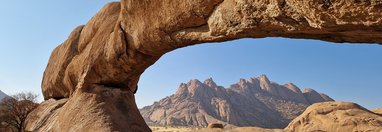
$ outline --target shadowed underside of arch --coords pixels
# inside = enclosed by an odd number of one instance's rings
[[[315,39],[339,43],[345,42],[354,43],[382,43],[382,2],[375,0],[365,1],[353,0],[221,0],[120,0],[122,1],[108,4],[91,19],[86,25],[77,27],[65,42],[60,45],[53,51],[43,77],[42,89],[45,100],[39,108],[32,113],[28,122],[28,129],[39,131],[57,130],[66,131],[110,131],[114,130],[127,131],[131,130],[150,131],[140,114],[135,103],[134,95],[140,75],[151,65],[155,63],[162,55],[178,48],[206,42],[218,42],[242,38],[285,37],[292,38]],[[52,99],[63,99],[58,102]]]

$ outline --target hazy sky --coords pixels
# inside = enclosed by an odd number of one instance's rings
[[[314,40],[275,38],[266,38],[264,39],[244,39],[221,43],[199,45],[176,50],[165,55],[144,73],[139,83],[139,89],[136,98],[139,107],[150,104],[175,92],[180,83],[195,79],[204,80],[211,77],[219,84],[226,87],[236,82],[241,78],[255,77],[261,74],[266,74],[273,81],[281,84],[292,82],[301,88],[308,87],[327,94],[336,100],[355,102],[369,108],[382,107],[382,45],[338,44]],[[0,3],[0,90],[8,94],[12,94],[22,91],[32,91],[41,95],[40,86],[43,72],[45,68],[52,50],[66,39],[71,31],[79,25],[84,24],[109,0],[68,0],[62,1],[52,0],[20,1],[8,0]]]

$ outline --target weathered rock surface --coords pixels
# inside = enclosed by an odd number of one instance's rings
[[[291,122],[285,130],[288,131],[326,131],[331,132],[354,131],[364,131],[362,132],[368,131],[377,132],[382,131],[382,116],[374,113],[362,107],[357,104],[344,102],[326,102],[322,103],[313,104],[312,106],[308,107],[306,111],[298,117]]]
[[[217,85],[211,78],[204,81],[203,83],[198,80],[192,80],[186,84],[182,83],[179,87],[176,93],[139,110],[147,122],[159,125],[182,126],[201,126],[205,127],[211,123],[217,123],[224,124],[226,128],[249,126],[254,126],[266,128],[285,128],[291,120],[295,118],[299,115],[310,105],[319,102],[332,101],[334,100],[327,96],[324,98],[318,93],[312,89],[301,91],[298,87],[291,83],[280,85],[269,80],[264,74],[257,78],[243,79],[227,88]]]
[[[56,99],[49,99],[40,104],[39,106],[34,112],[30,114],[26,124],[28,125],[25,127],[31,130],[49,131],[49,128],[54,128],[56,123],[54,123],[58,121],[57,115],[60,111],[59,107],[60,108],[66,103],[68,99],[54,100]]]
[[[67,102],[60,107],[52,110],[55,114],[40,113],[40,110],[47,109],[56,105],[48,101],[46,105],[42,105],[30,115],[37,115],[28,121],[28,130],[33,131],[134,131],[150,131],[143,119],[139,114],[135,101],[133,92],[127,89],[127,85],[118,83],[122,81],[136,85],[137,80],[132,81],[125,79],[140,73],[128,72],[124,72],[127,68],[122,65],[129,64],[127,56],[126,43],[121,40],[125,36],[120,30],[118,19],[121,11],[121,3],[115,2],[107,5],[84,26],[78,27],[65,42],[55,49],[52,54],[44,75],[42,86],[43,94],[45,99],[57,99],[68,98]],[[142,66],[141,63],[134,66]],[[49,119],[49,121],[40,119]]]
[[[380,108],[372,110],[374,113],[382,115],[382,108]]]
[[[130,127],[134,125],[144,130],[149,129],[140,116],[135,104],[133,92],[136,91],[139,78],[144,71],[164,54],[178,48],[205,42],[216,42],[248,37],[252,38],[273,37],[280,37],[318,39],[332,42],[371,43],[382,43],[382,2],[374,0],[303,0],[184,0],[180,1],[168,0],[122,0],[107,5],[84,26],[77,28],[67,40],[53,51],[48,65],[45,71],[42,85],[43,95],[46,100],[68,98],[68,102],[58,109],[62,109],[57,118],[73,118],[69,121],[78,122],[72,127],[59,122],[52,122],[53,129],[69,130],[73,127],[81,131],[90,126],[89,122],[81,122],[82,119],[93,118],[100,116],[105,117],[96,119],[106,124],[108,128],[98,129],[121,130],[131,131]],[[115,100],[123,103],[123,109],[133,110],[127,112],[120,110],[116,113],[108,113],[112,108],[116,108],[119,103],[109,103],[99,98],[103,92],[95,92],[97,88],[113,91],[112,89],[119,89],[121,94],[105,94],[108,99],[129,98],[122,100]],[[87,111],[80,109],[73,109],[79,106],[86,106],[97,112]],[[122,126],[118,125],[113,125],[117,120],[129,123]],[[121,119],[118,113],[123,113]],[[86,98],[88,100],[78,101]]]
[[[139,121],[143,121],[138,123],[146,124],[141,116],[133,115],[133,113],[139,113],[139,112],[135,105],[133,95],[131,92],[122,91],[119,89],[112,89],[107,87],[95,86],[91,90],[87,91],[76,90],[73,96],[69,99],[56,100],[52,99],[45,101],[33,112],[28,116],[27,129],[29,131],[40,131],[44,132],[49,131],[74,131],[72,132],[81,131],[87,131],[91,132],[96,131],[100,131],[104,132],[111,131],[150,131],[150,129],[143,128],[138,124],[133,124]]]

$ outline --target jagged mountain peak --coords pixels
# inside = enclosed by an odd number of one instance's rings
[[[301,89],[294,84],[293,83],[289,83],[282,85],[296,93],[302,93]]]
[[[189,86],[197,85],[201,85],[203,83],[199,80],[197,79],[193,79],[191,80],[186,84]]]
[[[259,79],[255,77],[252,77],[247,80],[248,82],[249,83],[254,84],[258,84],[259,83]]]
[[[237,84],[241,87],[243,88],[247,88],[248,86],[247,80],[242,78],[241,78]]]
[[[183,95],[188,94],[189,90],[188,92],[188,85],[184,83],[181,83],[178,89],[177,90],[176,94],[174,95]]]
[[[334,101],[333,99],[326,95],[321,93],[319,93],[313,89],[309,88],[305,88],[303,92],[303,94],[309,103],[310,102],[312,104],[319,102],[328,101]]]
[[[203,87],[203,84],[197,79],[192,79],[194,80],[190,80],[187,84],[188,88],[187,86],[189,92],[191,93],[195,93],[196,91],[202,87]]]
[[[284,86],[292,87],[297,88],[299,88],[293,83],[289,82],[289,83],[284,84]]]
[[[317,93],[318,95],[318,92],[311,88],[305,88],[303,92],[304,93]]]
[[[217,85],[216,84],[212,78],[209,78],[205,80],[204,83],[205,84],[208,86],[212,88],[217,87]]]
[[[197,79],[194,79],[190,81],[187,83],[188,94],[189,92],[190,97],[197,98],[201,98],[203,97],[210,98],[210,97],[217,89],[214,88],[216,87],[211,87],[208,85],[204,83],[203,83]],[[210,82],[210,85],[213,85],[214,83],[215,82]]]
[[[259,81],[259,85],[262,90],[266,91],[271,94],[276,95],[278,95],[278,91],[274,84],[276,83],[271,83],[271,82],[266,75],[262,74],[264,75],[261,75],[258,77]]]
[[[270,84],[270,80],[268,78],[265,74],[263,74],[258,77],[259,81]]]
[[[323,93],[320,93],[321,97],[326,100],[334,101],[334,99],[333,99],[329,96]]]

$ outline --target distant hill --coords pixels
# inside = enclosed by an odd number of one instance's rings
[[[198,80],[192,80],[187,83],[181,83],[176,93],[150,105],[140,109],[142,115],[149,124],[170,125],[193,126],[206,126],[212,122],[217,122],[225,124],[229,126],[254,126],[266,128],[283,128],[287,126],[290,121],[299,115],[310,105],[317,102],[334,101],[329,96],[319,93],[312,89],[306,89],[302,91],[292,83],[281,85],[270,81],[264,74],[259,77],[247,79],[241,79],[238,83],[234,84],[227,88],[217,85],[211,78],[204,81],[203,83]]]
[[[4,98],[8,96],[9,95],[7,95],[3,92],[0,90],[0,101]]]

